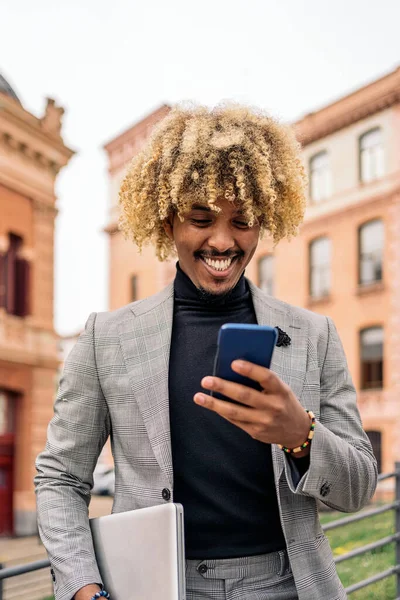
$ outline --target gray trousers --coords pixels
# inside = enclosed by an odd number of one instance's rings
[[[186,568],[187,600],[298,600],[298,597],[286,550],[273,553],[241,558],[202,560],[186,560]]]

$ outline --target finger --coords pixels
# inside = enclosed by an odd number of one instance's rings
[[[259,383],[263,389],[269,393],[278,394],[285,385],[275,372],[271,370],[247,361],[239,360],[234,360],[231,365],[232,370]]]
[[[233,400],[250,407],[258,407],[265,402],[265,398],[261,395],[259,391],[244,385],[232,382],[216,377],[206,377],[202,379],[201,384],[203,388],[217,392]]]
[[[232,422],[234,421],[246,423],[253,423],[257,419],[258,413],[250,408],[234,404],[228,401],[217,399],[202,393],[197,393],[194,397],[195,403],[216,413],[227,420]]]

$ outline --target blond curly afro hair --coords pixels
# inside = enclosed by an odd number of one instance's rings
[[[163,223],[173,211],[182,220],[194,203],[206,204],[213,210],[219,210],[215,203],[223,196],[240,206],[250,226],[258,222],[261,232],[268,231],[274,242],[295,234],[303,218],[305,207],[305,176],[300,154],[300,148],[290,127],[281,124],[261,111],[244,106],[228,104],[211,109],[202,106],[188,107],[176,106],[154,130],[146,146],[133,160],[127,171],[120,190],[121,215],[119,226],[126,237],[133,240],[140,250],[145,243],[154,243],[158,259],[164,260],[174,254],[173,242],[166,235]]]

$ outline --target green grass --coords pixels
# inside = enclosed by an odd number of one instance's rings
[[[393,510],[341,528],[330,530],[326,534],[330,542],[335,557],[344,554],[361,546],[374,542],[395,532]],[[338,573],[342,583],[346,587],[389,568],[395,564],[395,553],[394,544],[390,544],[339,564],[337,566]],[[396,599],[395,582],[395,577],[393,576],[360,590],[350,595],[351,600],[392,600]],[[347,516],[340,513],[323,513],[320,520],[323,524]]]

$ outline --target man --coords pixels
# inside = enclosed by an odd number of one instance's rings
[[[160,125],[143,151],[134,160],[121,187],[121,228],[139,247],[151,241],[161,261],[176,251],[179,259],[175,281],[159,294],[109,313],[93,314],[66,363],[45,450],[38,458],[36,479],[40,533],[52,562],[57,600],[91,600],[100,589],[101,581],[94,556],[87,512],[95,464],[106,439],[110,434],[116,471],[114,512],[123,511],[174,501],[184,504],[188,599],[333,600],[346,598],[318,519],[317,500],[340,511],[357,511],[373,497],[377,479],[376,463],[356,407],[356,397],[340,341],[331,320],[269,297],[244,278],[244,271],[255,252],[261,234],[266,231],[275,242],[296,232],[305,212],[304,176],[297,144],[290,130],[262,113],[235,105],[209,109],[175,109]],[[271,370],[240,361],[232,363],[234,370],[260,383],[262,392],[211,377],[219,327],[226,322],[265,324],[280,328],[281,341],[275,349]],[[209,391],[216,390],[241,404],[211,398]]]

